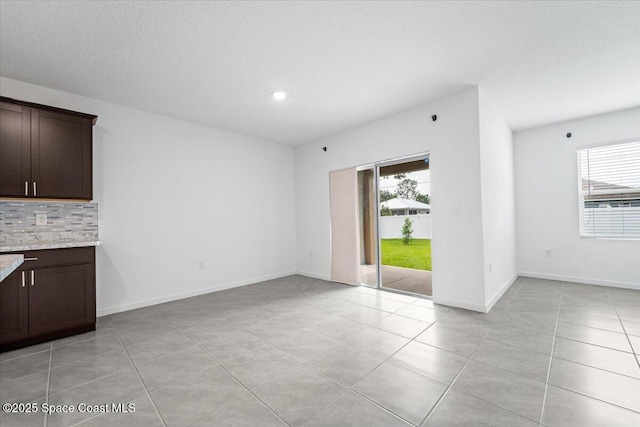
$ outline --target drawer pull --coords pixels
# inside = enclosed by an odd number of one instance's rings
[[[35,284],[35,270],[31,270],[31,286],[34,286]]]
[[[29,258],[24,258],[24,261],[34,261],[39,259],[36,257],[31,257]]]
[[[22,271],[21,277],[22,281],[21,279],[21,284],[24,289],[25,286],[25,281],[26,283],[25,276],[25,271]]]
[[[33,195],[36,196],[37,196],[37,190],[36,183],[34,180],[33,185]]]
[[[25,181],[25,196],[28,196],[28,181]]]

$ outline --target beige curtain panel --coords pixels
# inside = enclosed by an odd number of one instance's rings
[[[357,173],[355,168],[345,169],[346,170],[333,171],[329,173],[330,183],[331,236],[331,280],[338,282],[356,285],[360,285],[359,268],[360,260],[358,244],[357,199]]]

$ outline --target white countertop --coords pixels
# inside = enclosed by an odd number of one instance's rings
[[[103,242],[99,240],[94,240],[92,241],[64,241],[42,242],[37,242],[26,244],[11,246],[6,246],[0,247],[0,253],[35,250],[69,248],[77,247],[98,246]]]
[[[24,255],[0,255],[0,282],[1,282],[20,266],[24,261]]]

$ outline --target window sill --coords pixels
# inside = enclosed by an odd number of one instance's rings
[[[613,236],[590,236],[580,235],[580,239],[597,240],[606,240],[627,241],[640,241],[640,236],[627,237]]]

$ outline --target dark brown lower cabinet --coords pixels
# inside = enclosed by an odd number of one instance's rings
[[[0,283],[0,343],[16,341],[22,340],[28,336],[28,290],[25,285],[23,286],[25,274],[23,271],[15,271]]]
[[[95,247],[58,249],[25,252],[25,261],[21,267],[0,283],[0,351],[5,351],[33,344],[89,331],[95,330],[96,313],[95,304]]]

